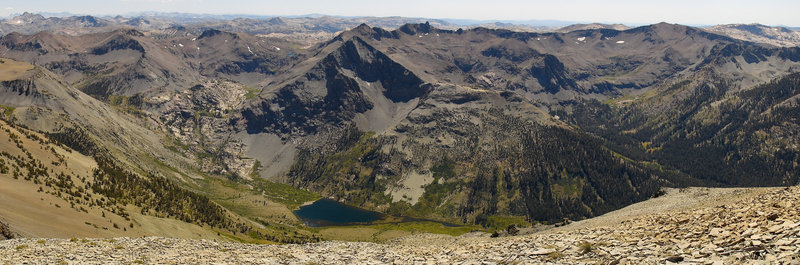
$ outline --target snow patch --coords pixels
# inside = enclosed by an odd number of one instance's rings
[[[253,56],[254,54],[249,46],[247,46],[248,51],[249,51]]]
[[[623,44],[626,42],[624,41],[618,41],[615,43],[619,44]]]
[[[178,46],[180,47],[184,47],[184,45],[179,43]]]
[[[277,50],[275,51],[280,51],[281,49],[279,47],[275,46],[273,47]]]
[[[583,42],[581,41],[585,41],[586,37],[579,37],[581,38],[577,38],[577,40]]]

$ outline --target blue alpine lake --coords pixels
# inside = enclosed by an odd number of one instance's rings
[[[343,204],[333,200],[327,199],[320,199],[309,205],[302,206],[293,213],[309,227],[334,226],[348,225],[365,224],[382,219],[384,215],[380,213],[366,210]]]
[[[450,227],[459,227],[460,225],[439,221],[409,217],[398,217],[386,218],[391,217],[381,213],[367,210],[351,206],[329,199],[320,199],[311,204],[302,206],[293,212],[303,223],[310,227],[337,226],[374,224],[373,223],[379,221],[383,223],[423,222],[434,222]]]

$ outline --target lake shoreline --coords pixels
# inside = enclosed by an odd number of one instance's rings
[[[325,198],[305,203],[292,212],[305,226],[314,228],[329,227],[357,226],[370,225],[397,224],[415,222],[427,222],[438,223],[448,227],[462,227],[467,225],[451,223],[444,221],[435,220],[406,216],[394,216],[353,206],[342,203],[331,199]]]

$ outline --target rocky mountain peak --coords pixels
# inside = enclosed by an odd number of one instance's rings
[[[425,22],[427,23],[411,24],[406,24],[402,26],[398,29],[399,31],[410,35],[421,34],[430,33],[437,29],[432,26],[431,26],[430,22]]]
[[[129,29],[131,30],[124,30],[116,31],[104,42],[97,46],[95,46],[91,52],[96,55],[101,55],[106,54],[112,51],[119,50],[134,50],[139,52],[143,54],[145,53],[145,49],[141,42],[135,39],[134,37],[139,37],[143,36],[142,33],[135,30]]]
[[[272,18],[267,21],[269,24],[276,25],[286,25],[286,21],[285,21],[280,17],[275,17],[273,18]]]
[[[61,39],[65,36],[61,36],[48,31],[43,31],[32,35],[26,35],[13,32],[2,37],[0,37],[0,44],[11,50],[22,51],[24,52],[29,51],[34,51],[43,54],[58,50],[67,50],[67,44]]]
[[[34,13],[24,12],[24,13],[18,16],[13,17],[10,22],[14,24],[30,23],[43,20],[47,19],[43,16],[39,14]]]
[[[85,16],[81,16],[75,17],[76,20],[84,24],[84,26],[96,27],[104,25],[104,23],[101,23],[98,19],[93,16],[87,16],[89,15]]]
[[[114,30],[114,34],[118,34],[133,37],[144,37],[144,33],[138,30],[130,28],[126,28],[122,29]]]
[[[239,38],[237,34],[219,30],[215,29],[207,29],[196,39],[202,39],[209,38],[217,36],[224,36],[233,39],[237,39]]]
[[[673,24],[665,22],[661,22],[656,24],[646,25],[642,26],[631,29],[628,31],[641,32],[686,32],[686,29],[690,27],[678,24]]]
[[[136,18],[127,19],[124,24],[126,24],[132,26],[136,26],[147,25],[151,24],[149,20],[145,18],[140,17],[136,17]],[[120,19],[125,19],[123,18],[117,18]]]
[[[330,44],[334,42],[341,41],[346,41],[352,38],[356,37],[364,39],[369,39],[380,40],[384,38],[396,38],[396,32],[391,32],[379,27],[371,27],[365,23],[361,23],[361,24],[349,30],[343,32],[338,35],[327,42],[322,44],[322,46]]]

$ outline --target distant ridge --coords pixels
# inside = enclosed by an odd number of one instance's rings
[[[777,46],[788,47],[800,46],[800,32],[795,29],[784,27],[776,27],[759,24],[729,24],[725,25],[718,25],[706,28],[707,30],[719,33],[743,40],[761,43],[765,43]]]

